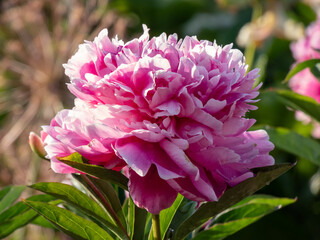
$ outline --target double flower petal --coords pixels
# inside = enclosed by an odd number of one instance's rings
[[[76,97],[75,106],[72,110],[62,110],[49,125],[43,127],[42,139],[54,170],[61,173],[75,172],[75,170],[59,162],[58,158],[78,152],[92,164],[96,164],[119,171],[124,166],[129,167],[129,191],[136,205],[145,208],[154,215],[171,205],[179,193],[190,199],[198,202],[218,200],[227,188],[231,187],[252,176],[251,168],[272,165],[275,160],[268,154],[273,148],[265,131],[246,131],[254,124],[255,120],[244,118],[246,111],[257,109],[252,104],[257,96],[259,87],[252,88],[258,73],[256,69],[246,73],[247,69],[242,53],[231,45],[219,46],[214,42],[200,41],[195,37],[186,37],[182,40],[178,40],[177,35],[162,35],[149,39],[148,29],[144,25],[144,32],[142,36],[127,43],[117,39],[109,39],[107,30],[103,30],[93,42],[86,42],[80,46],[78,51],[64,67],[71,81],[68,87]]]

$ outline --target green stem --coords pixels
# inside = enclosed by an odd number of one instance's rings
[[[155,214],[157,215],[152,215],[152,226],[153,236],[154,240],[161,240],[160,222],[160,219],[159,214]]]
[[[256,44],[253,42],[251,43],[247,46],[245,50],[245,54],[246,64],[248,65],[248,69],[247,71],[249,72],[251,70],[254,59],[256,48]]]
[[[253,41],[246,47],[245,52],[246,63],[248,66],[248,71],[247,69],[248,73],[252,67],[253,62],[254,60],[256,49],[256,43]],[[261,5],[259,1],[253,1],[253,11],[251,21],[252,22],[256,21],[263,13],[263,11]]]

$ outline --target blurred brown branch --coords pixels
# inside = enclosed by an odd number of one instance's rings
[[[8,0],[0,2],[0,133],[0,187],[11,184],[30,184],[36,181],[59,181],[64,176],[58,176],[51,171],[48,162],[42,161],[36,156],[32,154],[28,144],[28,136],[30,131],[40,132],[40,126],[48,124],[53,116],[64,107],[71,107],[74,97],[68,92],[65,84],[69,81],[65,76],[62,65],[71,57],[80,43],[85,39],[91,40],[103,28],[108,28],[111,35],[115,32],[123,38],[129,21],[125,18],[120,16],[108,6],[108,1],[94,0],[87,1],[79,0],[66,1],[62,0]],[[32,226],[18,231],[15,239],[44,239],[57,239],[57,234],[49,231]],[[59,239],[68,239],[60,235]]]
[[[85,39],[91,40],[102,28],[108,28],[112,36],[115,32],[123,38],[128,22],[126,18],[120,16],[108,6],[108,1],[94,0],[89,1],[77,0],[66,1],[62,0],[55,1],[47,0],[9,0],[0,2],[0,127],[0,186],[11,184],[24,184],[30,181],[27,177],[30,171],[31,155],[27,141],[29,131],[39,132],[41,125],[49,124],[50,119],[64,106],[71,107],[73,97],[67,91],[65,84],[68,80],[64,75],[64,70],[62,66],[72,56],[79,44]],[[49,166],[45,165],[43,178],[49,172]]]

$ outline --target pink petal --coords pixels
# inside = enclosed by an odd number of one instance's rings
[[[224,123],[222,133],[223,131],[223,135],[228,136],[235,136],[240,134],[249,129],[255,122],[255,120],[254,119],[236,118],[232,118],[230,119]]]
[[[223,124],[223,123],[218,120],[214,117],[208,113],[200,109],[196,109],[190,117],[190,118],[194,120],[211,128],[214,132],[218,133],[222,130]]]
[[[52,170],[57,173],[65,174],[76,173],[81,173],[81,172],[61,162],[54,157],[50,159],[51,165]]]
[[[165,136],[160,133],[156,133],[152,131],[143,129],[139,129],[137,130],[133,130],[131,133],[135,136],[145,141],[150,142],[160,142]]]
[[[153,163],[157,168],[158,173],[162,179],[166,179],[165,180],[173,178],[181,177],[185,175],[174,162],[171,162],[167,154],[160,148],[158,144],[146,142],[136,138],[128,138],[116,141],[115,149],[120,157],[130,166],[132,170],[136,172],[139,176],[144,177],[149,170]]]
[[[156,118],[163,116],[171,116],[178,115],[180,111],[180,105],[177,101],[171,100],[172,101],[168,101],[158,106],[157,109],[161,110],[161,112],[157,112],[154,116]]]
[[[228,184],[232,187],[244,181],[249,178],[253,177],[255,175],[251,172],[247,172],[235,178],[230,181],[228,181]]]
[[[182,170],[186,173],[191,176],[195,179],[199,179],[199,170],[190,160],[186,155],[182,149],[181,149],[176,145],[169,141],[165,139],[160,142],[160,145],[162,148],[168,155],[175,164]]]
[[[134,170],[130,169],[129,172],[130,175],[129,180],[129,191],[132,198],[135,204],[139,207],[145,209],[152,214],[159,214],[161,210],[165,209],[171,206],[175,200],[177,196],[177,192],[173,189],[170,186],[166,181],[159,177],[155,166],[152,166],[149,170],[146,175],[142,177],[137,174]]]
[[[230,149],[225,147],[215,147],[211,146],[206,149],[196,151],[192,152],[188,152],[188,155],[193,158],[192,159],[205,168],[209,170],[214,171],[216,170],[218,166],[234,162],[239,162],[240,160],[240,156]]]
[[[213,99],[211,99],[205,104],[204,108],[208,113],[212,114],[217,112],[221,110],[225,107],[227,102],[226,101],[226,100],[221,101]]]

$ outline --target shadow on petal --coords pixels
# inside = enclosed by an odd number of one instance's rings
[[[153,214],[159,214],[161,210],[165,209],[171,206],[175,200],[177,196],[177,192],[173,189],[170,186],[166,181],[160,178],[154,165],[152,165],[149,170],[145,177],[141,177],[131,169],[129,171],[130,176],[129,179],[129,190],[132,198],[135,204],[141,208],[145,208],[149,212]]]

